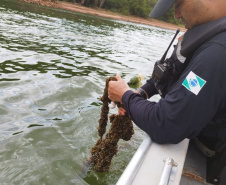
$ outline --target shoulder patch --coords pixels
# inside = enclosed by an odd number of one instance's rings
[[[185,79],[182,84],[185,87],[190,91],[196,95],[198,95],[198,94],[205,84],[207,82],[201,78],[191,71],[190,72]]]

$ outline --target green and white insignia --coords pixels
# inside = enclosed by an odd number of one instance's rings
[[[201,78],[191,71],[187,76],[183,82],[182,85],[188,89],[190,91],[196,95],[198,95],[198,94],[205,84],[207,82]]]

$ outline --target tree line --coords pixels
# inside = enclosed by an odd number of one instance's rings
[[[62,0],[65,1],[74,3],[78,3],[84,6],[88,7],[97,8],[101,8],[109,10],[125,15],[132,15],[141,17],[146,18],[148,18],[151,11],[158,0]],[[174,7],[172,7],[165,15],[157,19],[176,24],[179,24],[178,20],[174,20]]]

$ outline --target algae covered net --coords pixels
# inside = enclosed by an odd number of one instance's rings
[[[91,150],[91,156],[90,160],[93,165],[94,170],[98,172],[108,172],[113,157],[117,152],[118,145],[117,144],[120,138],[126,141],[130,140],[130,139],[134,133],[132,121],[131,120],[127,114],[123,115],[118,115],[114,114],[110,116],[109,117],[111,125],[111,126],[109,130],[104,139],[103,136],[106,132],[106,128],[108,120],[109,106],[108,106],[111,101],[108,97],[108,85],[110,80],[116,81],[116,77],[110,77],[106,79],[106,83],[103,95],[100,100],[104,103],[103,104],[101,108],[101,112],[99,122],[98,133],[100,137],[93,148]],[[120,107],[124,107],[118,102],[116,102],[117,106]]]

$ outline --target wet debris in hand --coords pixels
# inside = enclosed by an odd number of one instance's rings
[[[132,122],[128,115],[118,115],[114,114],[110,116],[109,115],[111,126],[109,132],[107,133],[105,138],[103,140],[103,135],[105,134],[106,130],[106,126],[108,121],[109,105],[111,101],[108,97],[108,85],[110,80],[116,81],[116,77],[110,77],[106,79],[106,83],[103,95],[100,100],[104,103],[103,104],[101,108],[101,112],[99,122],[98,133],[100,137],[93,148],[91,150],[91,156],[90,160],[92,164],[95,171],[100,172],[108,172],[113,157],[117,152],[118,146],[117,144],[120,138],[126,141],[130,140],[130,139],[134,133],[133,126]],[[122,107],[122,105],[118,102],[116,102],[116,103],[118,107]]]

